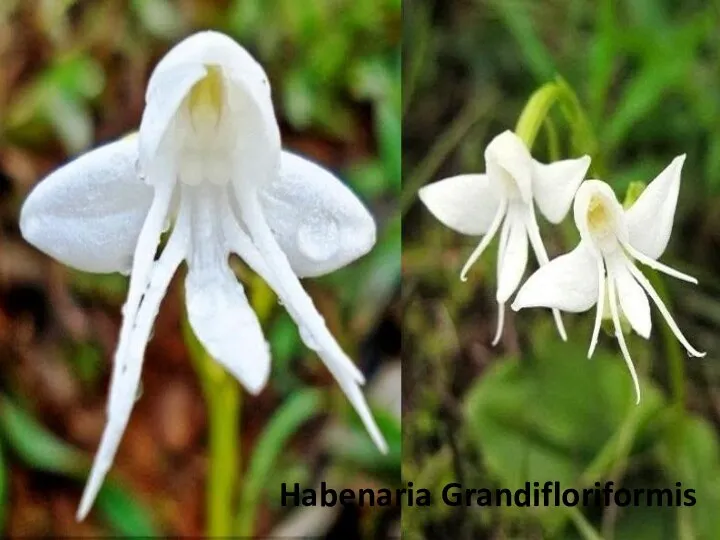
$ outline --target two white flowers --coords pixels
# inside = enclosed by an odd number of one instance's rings
[[[486,173],[455,176],[428,185],[420,190],[419,197],[435,217],[448,227],[466,235],[484,235],[462,270],[461,277],[464,281],[471,266],[488,246],[499,229],[500,233],[497,261],[497,301],[499,308],[497,332],[493,344],[497,343],[502,333],[505,305],[519,287],[527,265],[528,240],[540,267],[519,289],[511,306],[516,311],[528,307],[552,308],[560,336],[566,340],[565,331],[557,310],[582,313],[597,305],[588,358],[594,353],[607,304],[621,351],[632,376],[638,403],[640,399],[640,386],[621,326],[621,317],[625,318],[635,332],[647,339],[651,329],[649,297],[656,305],[673,333],[691,356],[701,357],[705,355],[692,347],[680,330],[660,297],[634,262],[638,262],[677,278],[697,284],[696,279],[658,262],[670,238],[678,196],[684,155],[677,158],[651,182],[629,209],[623,209],[610,186],[599,180],[584,180],[590,164],[589,156],[546,164],[534,160],[522,140],[512,132],[506,131],[493,139],[485,150]],[[561,223],[572,205],[580,242],[573,251],[549,261],[539,233],[534,206],[552,223]]]
[[[85,518],[111,465],[135,401],[145,350],[161,301],[178,266],[186,260],[188,268],[185,291],[189,323],[208,352],[254,394],[264,389],[270,370],[270,349],[243,289],[228,265],[228,257],[235,253],[273,289],[298,326],[303,342],[320,356],[360,416],[375,444],[382,452],[388,449],[361,391],[364,377],[336,342],[298,279],[336,271],[369,251],[375,243],[376,228],[372,216],[344,184],[320,166],[282,149],[268,80],[261,66],[241,46],[222,34],[204,31],[181,42],[158,63],[147,86],[146,104],[138,134],[93,150],[55,171],[32,192],[23,206],[20,225],[23,236],[32,244],[67,265],[84,271],[130,273],[129,290],[113,366],[106,426],[78,512],[79,519]],[[163,232],[173,228],[158,258],[156,254]]]

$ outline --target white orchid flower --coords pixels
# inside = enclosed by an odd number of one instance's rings
[[[419,192],[420,198],[435,217],[445,225],[463,234],[472,235],[484,235],[461,271],[461,279],[465,282],[468,271],[489,245],[500,229],[499,251],[497,259],[497,281],[498,323],[493,345],[497,344],[503,332],[505,305],[520,284],[527,265],[528,239],[540,266],[546,264],[549,259],[540,235],[534,208],[535,203],[543,215],[552,223],[559,223],[569,211],[574,195],[589,168],[590,156],[544,164],[533,159],[523,141],[514,133],[508,130],[495,137],[485,149],[486,174],[468,174],[447,178],[423,187]],[[558,310],[554,309],[553,313],[557,327],[562,339],[566,339],[566,333]]]
[[[56,170],[32,192],[22,208],[21,229],[25,238],[44,252],[77,269],[94,272],[130,272],[130,284],[113,369],[105,430],[78,512],[79,520],[86,516],[112,462],[135,401],[145,349],[161,301],[178,266],[185,260],[189,268],[184,288],[190,325],[208,352],[255,395],[265,386],[270,370],[270,352],[258,320],[229,265],[229,254],[237,254],[272,287],[298,326],[304,343],[319,354],[355,408],[377,446],[384,452],[387,447],[359,387],[365,382],[361,373],[335,340],[297,278],[324,274],[345,265],[369,251],[375,242],[375,222],[354,194],[329,172],[298,156],[282,151],[268,81],[262,67],[241,47],[223,34],[204,32],[183,40],[160,61],[150,79],[139,135],[101,147]],[[172,224],[172,230],[161,254],[155,258],[161,235]]]
[[[670,237],[679,190],[682,165],[685,159],[684,155],[678,157],[652,181],[629,209],[625,212],[609,185],[599,180],[589,180],[580,185],[574,201],[574,218],[582,240],[572,252],[556,258],[533,274],[519,291],[512,305],[513,310],[536,306],[551,307],[570,312],[583,312],[598,304],[588,355],[590,359],[596,347],[607,300],[617,340],[632,377],[638,404],[640,400],[640,385],[622,331],[620,317],[624,316],[636,333],[647,339],[652,331],[648,295],[658,308],[673,333],[691,356],[700,357],[706,355],[692,347],[679,329],[665,305],[646,277],[635,265],[636,261],[676,278],[696,284],[696,279],[667,266],[657,260],[665,250]]]

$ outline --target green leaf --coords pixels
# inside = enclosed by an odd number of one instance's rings
[[[674,487],[675,482],[682,482],[682,490],[695,489],[696,506],[678,508],[678,517],[684,529],[690,529],[694,538],[715,538],[720,530],[720,458],[720,444],[715,428],[704,419],[697,416],[683,413],[669,424],[669,428],[660,453],[662,463],[666,473],[666,482],[669,487]]]
[[[252,535],[258,506],[263,497],[267,478],[276,462],[278,456],[285,448],[289,440],[300,426],[320,413],[324,402],[322,392],[316,389],[306,389],[296,393],[286,400],[278,410],[274,413],[269,422],[265,427],[252,452],[248,468],[245,474],[241,491],[240,507],[238,514],[238,535],[243,537]]]
[[[9,444],[22,460],[33,468],[49,472],[66,475],[78,479],[84,479],[90,464],[89,459],[80,451],[65,443],[49,432],[42,426],[29,414],[14,403],[6,396],[1,396],[0,401],[0,430]]]
[[[388,445],[388,453],[384,455],[380,453],[368,435],[365,428],[357,415],[353,414],[352,419],[349,423],[351,430],[347,437],[334,441],[333,454],[350,466],[355,469],[359,468],[390,483],[395,483],[400,478],[402,435],[401,424],[398,418],[391,412],[381,408],[372,408],[372,413],[375,420]]]
[[[30,415],[6,396],[0,396],[0,431],[15,453],[31,468],[70,477],[85,482],[90,466],[90,460],[86,454],[64,442],[48,431]],[[111,478],[106,480],[98,496],[97,508],[113,529],[115,533],[145,536],[154,536],[158,531],[153,527],[149,511],[135,500],[132,494]]]
[[[553,330],[547,324],[533,334],[534,354],[522,359],[508,359],[495,362],[468,394],[466,402],[467,432],[479,451],[492,478],[504,488],[522,487],[526,481],[558,481],[565,487],[582,487],[578,483],[592,465],[592,477],[606,475],[632,446],[645,437],[643,429],[661,406],[659,394],[646,380],[642,380],[642,403],[635,406],[631,378],[620,355],[611,355],[599,349],[591,361],[586,358],[586,349],[571,343],[562,343],[549,333]],[[623,438],[615,434],[627,431],[626,417],[632,417],[633,429]],[[616,441],[610,448],[606,446],[614,437]]]
[[[388,98],[376,104],[375,121],[381,159],[383,163],[386,177],[387,184],[393,188],[393,192],[399,193],[401,187],[402,173],[401,143],[402,139],[401,134],[402,128],[401,123],[400,112],[393,108]]]
[[[153,537],[158,536],[159,532],[155,526],[152,518],[146,507],[137,501],[130,491],[123,488],[117,482],[107,480],[97,497],[96,507],[104,519],[112,528],[114,533],[125,536]]]
[[[551,79],[555,74],[556,70],[552,56],[539,37],[534,27],[534,21],[529,8],[530,2],[498,0],[492,3],[499,13],[501,18],[520,47],[528,67],[537,80],[541,81]]]

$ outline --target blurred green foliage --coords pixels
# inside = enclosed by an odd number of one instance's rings
[[[405,0],[403,27],[403,116],[404,190],[401,198],[406,215],[403,226],[404,383],[404,479],[439,489],[446,482],[459,481],[468,487],[512,487],[527,480],[560,481],[564,487],[592,487],[595,481],[615,481],[615,488],[675,487],[675,482],[696,490],[696,507],[582,508],[438,508],[408,511],[402,522],[407,537],[600,538],[716,538],[720,532],[720,451],[716,394],[720,384],[718,325],[717,205],[720,192],[720,125],[717,121],[720,93],[719,11],[714,3],[658,1],[545,2],[486,0],[455,2]],[[483,151],[492,136],[517,126],[534,137],[533,156],[543,161],[589,153],[593,158],[591,175],[609,182],[620,199],[632,200],[676,155],[688,153],[673,236],[664,259],[698,276],[701,285],[695,288],[647,273],[688,337],[709,354],[704,360],[688,359],[659,316],[649,342],[631,334],[628,344],[642,379],[643,401],[639,407],[633,403],[630,379],[614,339],[606,335],[592,360],[586,359],[593,314],[564,316],[570,340],[563,344],[554,332],[548,312],[533,310],[511,315],[501,346],[490,348],[496,314],[494,298],[496,254],[491,248],[474,268],[467,284],[459,280],[459,270],[477,241],[444,228],[418,202],[416,189],[429,182],[457,174],[484,171]],[[578,240],[571,216],[559,227],[540,226],[551,258],[572,248]],[[547,118],[519,118],[531,95],[537,108],[547,104]],[[564,104],[556,80],[571,90]]]

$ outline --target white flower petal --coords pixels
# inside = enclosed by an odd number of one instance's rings
[[[549,259],[540,234],[535,213],[534,207],[531,203],[524,214],[525,221],[525,225],[530,243],[536,258],[540,266],[547,264]],[[567,341],[567,335],[561,315],[558,309],[552,308],[553,317],[560,336],[563,341]]]
[[[658,294],[644,275],[634,265],[630,265],[629,270],[658,308],[666,322],[675,336],[687,351],[689,355],[696,357],[704,357],[707,353],[701,352],[694,348],[680,330],[666,306]]]
[[[254,243],[268,267],[275,275],[276,291],[290,314],[298,325],[303,342],[310,348],[316,351],[341,386],[360,416],[379,449],[384,452],[388,449],[357,386],[364,383],[364,378],[352,361],[342,350],[328,330],[322,317],[317,311],[311,300],[294,274],[286,257],[278,245],[265,219],[258,198],[251,193],[246,193],[240,199],[242,216]]]
[[[532,158],[524,142],[513,131],[507,130],[496,137],[488,144],[485,151],[486,173],[494,185],[502,186],[506,196],[510,197],[512,193],[517,192],[526,204],[532,203]]]
[[[630,323],[631,327],[641,336],[647,339],[651,331],[651,319],[649,302],[647,296],[640,285],[636,281],[630,272],[628,266],[632,264],[624,254],[619,253],[608,259],[608,279],[614,280],[616,286],[622,312]]]
[[[250,305],[243,289],[225,262],[225,267],[207,268],[195,270],[191,266],[186,281],[186,299],[189,321],[197,337],[211,356],[228,369],[231,374],[238,379],[250,393],[257,394],[265,387],[270,371],[270,352],[257,317]]]
[[[264,213],[278,243],[288,259],[294,272],[301,277],[312,277],[329,273],[350,263],[368,252],[376,241],[376,227],[372,216],[349,188],[327,170],[312,162],[289,152],[282,152],[280,177],[260,191],[260,199]]]
[[[492,341],[492,346],[496,346],[499,342],[503,333],[505,317],[505,303],[498,303],[498,310],[496,331]]]
[[[608,279],[607,284],[608,284],[609,300],[611,315],[615,331],[615,335],[620,347],[624,359],[632,377],[636,395],[636,403],[640,404],[640,387],[638,377],[627,347],[621,325],[619,315],[617,303],[617,293],[615,289],[615,283],[613,279]]]
[[[589,348],[587,356],[589,360],[593,354],[597,344],[602,323],[605,308],[606,288],[606,280],[604,263],[602,257],[596,257],[598,286],[598,293],[596,309],[596,314]]]
[[[461,271],[460,277],[462,281],[466,281],[468,272],[472,266],[480,257],[485,250],[490,244],[501,225],[506,214],[507,205],[507,201],[503,199],[497,209],[492,222],[487,232],[473,251],[463,267]]]
[[[657,259],[664,251],[670,238],[678,196],[682,169],[686,157],[684,154],[675,158],[668,167],[661,172],[646,188],[637,200],[626,212],[626,219],[629,235],[629,243],[635,248],[652,259]]]
[[[252,309],[244,292],[228,264],[229,247],[225,237],[223,219],[228,207],[227,190],[222,186],[184,186],[182,188],[182,199],[187,200],[190,208],[190,222],[191,238],[188,259],[189,271],[185,282],[187,311],[190,324],[199,340],[211,356],[225,367],[253,394],[259,393],[266,384],[270,371],[270,352],[257,317]]]
[[[563,220],[569,210],[576,192],[584,178],[590,165],[591,160],[588,155],[577,159],[564,160],[546,164],[533,160],[533,173],[532,177],[534,198],[542,214],[552,223],[556,224]]]
[[[31,192],[21,209],[20,228],[25,239],[39,249],[68,266],[88,272],[128,272],[132,263],[133,252],[154,192],[138,178],[136,170],[137,156],[137,137],[129,137],[119,141],[102,146],[83,155],[54,171]]]
[[[375,421],[365,398],[357,382],[348,373],[332,363],[326,363],[327,367],[358,414],[373,442],[382,454],[388,453],[388,446],[386,441]]]
[[[573,251],[552,260],[547,264],[540,267],[523,285],[516,296],[511,308],[516,311],[528,307],[549,307],[571,312],[582,312],[588,310],[597,302],[598,294],[598,269],[594,255],[582,241]]]
[[[111,466],[130,416],[136,397],[140,379],[145,349],[162,299],[178,266],[185,256],[187,245],[187,226],[179,220],[160,258],[153,267],[152,274],[136,319],[124,318],[120,341],[115,353],[107,410],[107,422],[77,514],[77,519],[82,520],[86,517],[102,485],[104,479]]]
[[[681,280],[691,283],[696,284],[698,283],[697,279],[692,276],[688,275],[647,256],[641,252],[634,248],[627,242],[622,245],[627,251],[630,256],[636,259],[640,262],[658,271]]]
[[[523,217],[524,209],[511,204],[507,213],[506,222],[508,230],[507,242],[500,254],[501,258],[499,263],[500,269],[498,276],[498,286],[496,298],[500,304],[504,304],[516,290],[523,276],[527,264],[528,248],[528,240]]]
[[[467,174],[447,178],[427,185],[420,189],[418,194],[421,200],[434,216],[447,227],[466,235],[481,235],[488,232],[500,205],[500,197],[496,186],[491,183],[487,175],[481,174]]]

